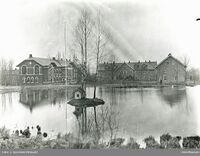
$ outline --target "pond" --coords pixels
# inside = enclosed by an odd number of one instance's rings
[[[200,135],[200,98],[199,94],[200,90],[200,86],[181,88],[172,88],[168,87],[162,88],[116,88],[99,86],[97,89],[97,97],[104,99],[105,103],[104,107],[113,107],[117,115],[117,119],[119,131],[119,135],[125,137],[132,136],[138,139],[141,139],[150,135],[157,137],[162,134],[167,132],[173,135],[187,136],[190,135]],[[0,127],[5,126],[8,128],[13,130],[18,129],[23,129],[28,126],[32,127],[36,127],[36,125],[40,125],[42,127],[42,131],[46,131],[51,137],[55,136],[59,132],[63,133],[70,132],[77,132],[77,120],[73,113],[74,107],[67,105],[67,101],[69,101],[72,96],[73,88],[67,88],[65,89],[48,89],[22,90],[19,92],[0,93]],[[93,87],[87,87],[87,97],[93,97]]]

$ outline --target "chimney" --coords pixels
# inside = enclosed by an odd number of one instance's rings
[[[29,54],[29,58],[32,58],[32,54]]]
[[[149,62],[151,62],[150,59]]]
[[[130,62],[131,61],[127,62],[130,63]]]
[[[169,56],[167,57],[172,56],[170,52],[168,55]]]
[[[55,60],[56,60],[54,56],[52,59]]]

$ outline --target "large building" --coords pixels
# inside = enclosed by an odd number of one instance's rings
[[[146,61],[144,62],[133,62],[115,63],[116,62],[110,63],[104,63],[99,65],[98,76],[99,80],[103,82],[120,81],[156,81],[156,72],[155,67],[157,66],[157,62]]]
[[[185,83],[186,72],[186,68],[183,63],[182,63],[171,55],[170,53],[167,58],[166,58],[158,64],[157,63],[156,61],[134,62],[114,63],[103,63],[99,65],[98,74],[98,78],[99,82],[106,83],[113,83],[128,82],[126,81],[133,82],[147,82],[161,84],[181,84]]]
[[[83,68],[81,65],[76,63],[69,60],[57,59],[54,56],[52,59],[46,58],[33,57],[30,53],[29,57],[17,65],[18,68],[19,66],[19,84],[24,85],[46,84],[65,84],[63,83],[74,84],[79,83],[81,80],[81,76],[84,74],[82,68]]]
[[[174,58],[170,53],[167,58],[160,62],[156,68],[157,72],[157,79],[158,83],[163,84],[185,84],[186,80],[186,66],[181,62],[178,59]]]

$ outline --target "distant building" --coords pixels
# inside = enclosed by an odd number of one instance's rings
[[[157,62],[147,61],[143,62],[137,61],[139,62],[133,62],[115,63],[116,62],[110,63],[104,63],[99,65],[98,75],[99,81],[105,82],[105,81],[109,82],[114,81],[156,81],[157,79],[156,71],[155,69],[157,65]]]
[[[99,82],[106,83],[116,83],[129,81],[136,82],[146,82],[162,84],[183,84],[185,83],[186,73],[186,68],[183,63],[182,63],[171,55],[170,53],[167,58],[166,58],[157,65],[157,61],[134,62],[114,63],[103,63],[99,65],[98,74],[98,78]]]
[[[186,78],[186,66],[181,62],[175,58],[170,54],[169,54],[167,58],[160,62],[156,68],[157,72],[157,77],[158,83],[163,84],[185,84]]]
[[[29,57],[17,65],[18,68],[19,66],[19,84],[24,85],[46,84],[65,84],[63,83],[73,84],[80,83],[83,70],[82,72],[81,66],[76,63],[69,60],[65,60],[61,59],[59,60],[54,57],[52,59],[46,58],[33,57],[30,53]]]

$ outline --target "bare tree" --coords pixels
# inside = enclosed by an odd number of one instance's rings
[[[189,75],[189,78],[191,82],[192,80],[195,85],[198,81],[199,84],[200,76],[200,70],[197,68],[192,68],[188,71]]]
[[[13,67],[14,62],[11,58],[8,62],[8,66],[7,77],[7,82],[8,80],[7,84],[13,84],[13,75],[12,77]]]
[[[61,58],[61,52],[58,51],[56,55],[57,60],[60,60]]]
[[[6,75],[7,67],[7,63],[5,59],[3,58],[1,58],[0,66],[1,70],[1,83],[2,85],[6,85]]]
[[[189,67],[190,61],[188,57],[188,56],[185,55],[181,57],[180,60],[182,60],[183,65],[184,63],[185,69],[185,82],[186,82],[189,72]],[[178,71],[178,70],[177,69],[177,71]],[[178,74],[178,73],[177,72],[177,74]]]
[[[13,65],[14,63],[12,59],[8,60],[8,61],[3,58],[1,58],[0,65],[0,73],[1,81],[1,85],[10,85],[14,82],[12,81],[13,79],[12,73],[13,69]]]
[[[98,132],[95,126],[96,125],[92,111],[91,110],[88,114],[87,134],[89,138],[89,136],[93,138],[97,144],[99,141],[100,140],[109,137],[111,141],[115,135],[116,137],[119,127],[118,117],[119,115],[119,111],[115,109],[115,107],[111,105],[107,106],[101,106],[99,110],[98,108],[97,114],[98,122]]]
[[[92,30],[92,24],[91,13],[87,10],[86,9],[82,9],[81,12],[80,19],[79,17],[78,23],[75,30],[75,36],[79,46],[81,50],[82,63],[84,62],[87,68],[88,54],[88,41],[90,37]]]
[[[186,68],[188,68],[190,61],[188,57],[186,56],[183,57],[183,62]]]

